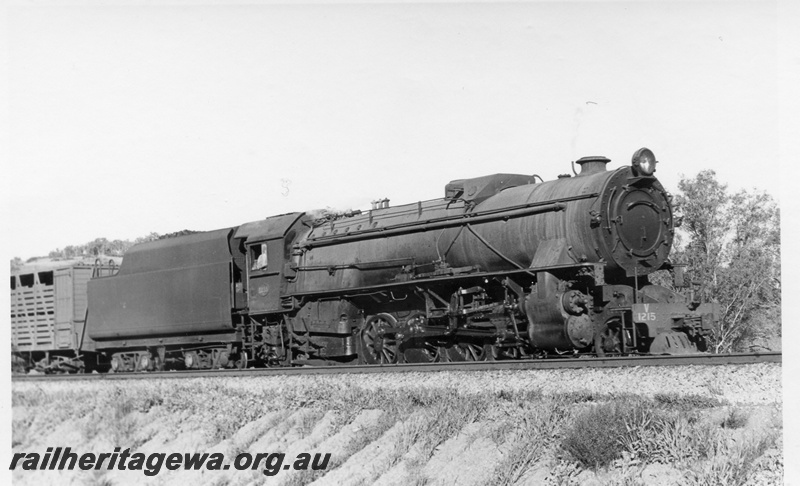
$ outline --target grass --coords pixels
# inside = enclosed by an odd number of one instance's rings
[[[772,432],[759,436],[749,436],[739,441],[726,440],[720,437],[711,443],[711,453],[708,461],[696,464],[690,471],[691,484],[702,486],[735,486],[747,484],[749,476],[758,465],[758,459],[764,452],[775,444],[776,438]]]
[[[583,390],[547,396],[536,390],[467,393],[455,388],[418,386],[361,388],[357,386],[344,387],[321,379],[310,379],[296,383],[276,381],[269,387],[251,387],[234,380],[157,381],[122,385],[63,387],[20,386],[12,395],[13,406],[31,411],[14,419],[13,447],[30,447],[67,420],[77,421],[86,443],[105,440],[126,447],[137,447],[164,430],[144,426],[157,419],[171,425],[190,424],[206,431],[209,445],[228,439],[232,450],[245,451],[255,438],[243,444],[235,438],[238,430],[268,413],[279,412],[265,428],[290,427],[300,438],[310,435],[326,412],[336,418],[327,436],[335,434],[366,410],[379,410],[383,413],[335,454],[327,471],[340,467],[356,454],[376,443],[389,448],[376,474],[383,474],[405,461],[409,485],[436,482],[424,474],[425,466],[441,445],[462,433],[467,425],[478,422],[482,427],[471,427],[476,440],[487,436],[502,452],[501,458],[487,466],[494,468],[492,485],[516,484],[534,469],[547,469],[552,484],[569,484],[586,471],[616,475],[602,482],[610,484],[635,484],[645,464],[662,463],[679,468],[691,485],[745,484],[755,471],[782,469],[781,459],[763,459],[780,442],[780,431],[748,429],[750,410],[731,406],[712,390],[706,395],[659,393],[650,398],[633,395],[605,395]],[[326,474],[322,471],[298,471],[284,477],[286,485],[306,484]],[[380,440],[392,428],[393,441]]]
[[[578,411],[565,428],[560,447],[583,468],[620,467],[620,461],[634,464],[655,463],[670,464],[686,469],[691,484],[704,485],[746,485],[749,475],[760,465],[758,460],[766,450],[775,446],[779,434],[772,430],[760,430],[737,436],[730,433],[745,427],[750,416],[747,412],[737,408],[730,409],[721,423],[698,419],[699,412],[692,404],[701,409],[712,408],[713,402],[688,396],[679,400],[657,396],[652,400],[642,399],[608,402]]]
[[[366,427],[360,428],[358,434],[344,446],[342,450],[334,454],[328,466],[327,470],[332,470],[342,465],[355,454],[361,451],[377,440],[389,430],[397,421],[397,417],[386,413],[382,413],[375,422]],[[324,474],[326,471],[305,471],[304,476],[314,473]]]
[[[677,413],[673,408],[675,401],[669,401],[666,408],[662,397],[653,400],[639,399],[610,402],[587,408],[577,413],[571,423],[567,426],[560,446],[583,466],[589,468],[606,467],[624,456],[639,460],[646,460],[663,463],[675,463],[694,457],[706,458],[711,454],[709,449],[719,434],[713,425],[698,421],[694,415],[685,415],[686,403],[679,404]]]
[[[717,397],[710,397],[693,394],[678,394],[674,393],[655,393],[653,399],[657,404],[670,409],[685,412],[695,411],[698,409],[708,409],[718,407],[726,403]]]
[[[281,483],[282,486],[304,486],[310,484],[324,475],[326,471],[318,470],[312,470],[308,470],[300,471],[292,475],[286,480]]]
[[[464,426],[479,419],[490,404],[489,398],[480,397],[466,397],[460,394],[443,393],[434,400],[424,405],[426,426],[425,432],[417,443],[420,445],[420,455],[425,459],[430,458],[438,446],[450,438],[456,436]]]
[[[561,397],[554,399],[543,399],[538,402],[527,402],[508,413],[495,430],[493,440],[507,446],[502,460],[495,467],[493,479],[489,484],[495,486],[510,484],[516,484],[528,470],[541,461],[554,442],[554,432],[561,428],[567,415],[567,404],[572,402],[573,397]]]

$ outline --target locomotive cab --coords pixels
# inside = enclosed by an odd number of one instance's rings
[[[285,267],[291,256],[291,248],[299,228],[303,213],[291,213],[241,225],[233,237],[243,242],[246,249],[247,259],[245,266],[247,270],[248,310],[250,315],[255,315],[282,311],[281,297],[286,291],[287,282],[284,276]]]

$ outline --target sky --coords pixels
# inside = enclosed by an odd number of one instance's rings
[[[538,174],[546,180],[571,171],[570,162],[591,154],[611,157],[610,168],[628,164],[634,151],[646,145],[660,160],[657,175],[673,193],[680,178],[711,168],[734,190],[758,188],[780,199],[778,120],[777,3],[752,2],[651,2],[288,4],[245,4],[118,2],[18,2],[7,8],[6,52],[8,139],[3,171],[8,185],[4,205],[5,253],[25,259],[96,238],[131,239],[148,234],[224,228],[278,214],[322,208],[365,209],[373,199],[389,198],[393,205],[442,197],[448,181],[500,172]]]
[[[652,148],[660,162],[656,174],[672,193],[681,179],[710,168],[732,189],[765,190],[781,203],[784,242],[791,243],[799,212],[794,154],[800,149],[795,122],[799,59],[795,41],[799,2],[646,1],[478,2],[319,2],[313,3],[122,0],[7,0],[0,4],[0,254],[25,259],[98,238],[131,239],[149,234],[230,227],[282,213],[322,208],[367,209],[373,199],[389,198],[393,205],[443,197],[447,181],[501,172],[537,174],[547,180],[571,171],[570,162],[591,154],[611,157],[610,168],[626,165],[638,147]],[[793,251],[783,251],[784,275],[800,264]],[[785,326],[784,343],[797,342],[796,326]],[[797,359],[784,365],[785,377],[800,374]],[[795,279],[785,279],[786,295],[798,295]],[[798,418],[786,415],[785,430],[798,430]],[[783,450],[800,453],[796,433]],[[786,462],[787,473],[797,477],[796,467]],[[6,399],[0,413],[8,417]]]

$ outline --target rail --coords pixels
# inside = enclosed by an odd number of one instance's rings
[[[182,379],[212,377],[240,377],[356,373],[391,373],[414,372],[522,370],[635,367],[640,366],[696,366],[741,365],[761,363],[782,363],[782,353],[748,353],[746,354],[702,354],[673,356],[591,357],[524,360],[424,363],[385,365],[353,365],[337,366],[276,368],[228,369],[197,371],[193,370],[156,372],[115,373],[28,375],[12,375],[12,381],[18,382],[31,381],[95,380],[156,379]]]

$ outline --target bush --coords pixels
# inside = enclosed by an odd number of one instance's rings
[[[613,461],[621,456],[626,444],[631,442],[629,435],[633,427],[647,428],[653,419],[652,410],[640,402],[614,402],[591,407],[578,414],[572,423],[568,425],[560,446],[585,467],[596,467],[609,465]]]
[[[693,457],[704,457],[708,455],[708,442],[714,438],[714,430],[697,423],[691,418],[672,411],[660,409],[655,402],[643,400],[609,402],[580,412],[567,428],[561,446],[585,467],[607,466],[622,456],[624,451],[629,458],[669,463]],[[670,402],[682,409],[693,403],[690,396],[686,401]]]
[[[749,415],[746,411],[736,408],[732,408],[721,424],[722,428],[729,429],[736,429],[743,428],[747,423]]]
[[[688,418],[681,415],[658,413],[649,424],[629,424],[629,431],[624,440],[624,445],[630,456],[650,462],[669,463],[679,462],[686,459],[707,457],[718,439],[717,431],[712,425],[692,421]]]
[[[706,459],[720,457],[720,450],[728,448],[726,438],[720,434],[720,425],[697,421],[692,413],[693,407],[700,408],[711,406],[712,400],[695,396],[659,395],[655,401],[642,400],[618,401],[587,408],[580,412],[566,428],[561,444],[562,448],[584,467],[608,466],[615,460],[622,457],[661,463],[677,463],[695,458]],[[748,417],[747,413],[735,408],[730,410],[721,424],[722,428],[732,429],[745,427]],[[737,462],[736,476],[750,468],[749,464],[764,447],[748,448],[739,454],[743,459]],[[732,461],[722,460],[726,464]]]

